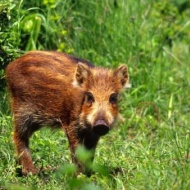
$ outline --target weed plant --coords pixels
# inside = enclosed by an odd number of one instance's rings
[[[7,25],[0,25],[0,51],[5,53],[0,54],[1,65],[0,114],[0,189],[22,190],[35,189],[73,189],[92,190],[157,189],[162,190],[179,189],[190,190],[190,83],[190,54],[189,50],[190,38],[190,4],[188,0],[143,0],[116,0],[106,1],[82,0],[78,1],[58,0],[29,1],[21,0],[0,2],[0,15],[5,14],[8,20],[3,20]],[[72,176],[76,169],[71,163],[70,154],[66,137],[62,131],[52,131],[48,129],[44,129],[35,133],[31,140],[31,149],[35,165],[39,168],[52,166],[43,175],[35,176],[19,177],[17,172],[18,168],[15,161],[14,147],[12,143],[12,119],[8,102],[7,94],[4,83],[4,69],[8,62],[22,53],[34,49],[43,49],[63,51],[91,61],[96,65],[113,68],[123,63],[128,65],[132,87],[129,91],[124,91],[120,99],[121,113],[124,120],[119,120],[116,128],[100,140],[97,148],[93,166],[94,174],[90,177],[81,174],[76,177]],[[82,159],[88,159],[88,154],[81,148],[78,153]]]

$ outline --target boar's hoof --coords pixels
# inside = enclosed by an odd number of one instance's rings
[[[94,126],[93,127],[93,132],[98,135],[101,136],[106,135],[108,132],[110,128],[109,127],[104,120],[97,120]]]

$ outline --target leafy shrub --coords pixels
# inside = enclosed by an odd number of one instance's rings
[[[65,29],[66,16],[68,11],[69,3],[66,3],[66,1],[52,1],[48,0],[40,1],[34,1],[30,2],[24,1],[22,5],[22,12],[23,18],[21,22],[21,29],[23,34],[20,39],[24,42],[21,47],[27,51],[34,49],[39,49],[56,50],[68,52],[72,52],[72,49],[70,49],[66,42],[67,38],[67,32]]]
[[[17,3],[10,0],[6,1],[1,1],[0,4],[0,89],[4,87],[5,82],[4,75],[4,69],[8,63],[18,56],[19,52],[18,47],[19,47],[20,39],[20,35],[18,29],[17,31],[16,22],[17,22],[16,17],[15,6],[16,8]]]

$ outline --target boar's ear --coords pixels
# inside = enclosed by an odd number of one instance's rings
[[[128,69],[126,65],[122,65],[118,67],[114,72],[114,74],[119,81],[119,82],[122,86],[122,88],[129,88],[132,86],[129,84],[129,80]]]
[[[74,86],[81,86],[89,76],[90,75],[90,71],[88,66],[80,62],[79,62],[77,66],[77,68],[75,74],[74,83],[73,81]]]

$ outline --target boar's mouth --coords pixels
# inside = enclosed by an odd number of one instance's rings
[[[106,123],[104,120],[97,120],[94,125],[92,129],[94,133],[98,135],[98,136],[102,136],[107,134],[110,128]]]

